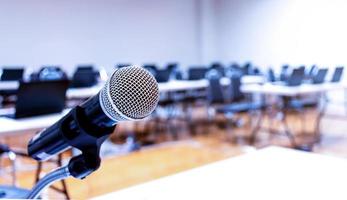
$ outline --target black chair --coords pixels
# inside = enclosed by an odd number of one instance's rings
[[[131,66],[133,64],[127,63],[122,63],[115,65],[115,68],[118,69],[125,67]]]
[[[299,67],[301,68],[297,68],[292,71],[291,75],[287,78],[286,85],[289,86],[297,86],[301,85],[304,79],[305,75],[305,68]]]
[[[313,84],[320,84],[324,82],[325,80],[326,74],[327,76],[328,69],[319,69],[317,73],[315,73],[317,74],[313,76],[312,81]]]
[[[225,76],[225,69],[224,67],[221,63],[215,62],[211,64],[210,69],[210,70],[212,69],[216,70],[223,76]]]
[[[99,75],[99,72],[95,71],[93,67],[94,66],[79,66],[73,75],[71,83],[71,87],[78,88],[85,87],[89,87],[93,86],[97,84],[97,80]]]
[[[158,69],[156,65],[154,64],[144,64],[143,67],[144,68],[147,70],[155,76],[156,73]]]
[[[156,79],[158,83],[168,82],[170,78],[170,74],[171,74],[169,69],[160,69],[162,70],[157,70],[155,76]]]
[[[21,81],[23,78],[24,72],[24,68],[18,67],[6,67],[2,69],[2,73],[0,77],[0,81]],[[4,104],[8,104],[13,103],[13,99],[11,97],[17,93],[17,90],[9,89],[5,89],[7,90],[2,90],[0,91],[0,95],[4,98],[2,102],[0,103]]]
[[[206,74],[208,71],[209,70],[205,67],[201,67],[201,66],[199,67],[192,67],[188,69],[188,80],[200,80],[205,78]]]
[[[331,82],[340,82],[341,79],[343,74],[344,67],[337,67],[337,69],[336,67],[332,77]]]
[[[178,63],[169,63],[166,68],[167,69],[170,71],[170,78],[176,80],[182,80],[183,78],[183,76],[181,70],[180,71]]]
[[[220,83],[221,75],[217,70],[210,70],[207,74],[207,78],[209,81],[209,85],[207,89],[207,99],[209,104],[216,104],[216,103],[220,104],[225,103],[225,99],[223,89]]]
[[[2,81],[19,81],[23,79],[24,72],[24,68],[7,68],[7,67],[2,69],[2,73],[0,79]]]
[[[308,72],[307,73],[306,78],[308,79],[312,79],[314,75],[315,74],[317,69],[318,69],[316,65],[312,65]]]
[[[67,74],[62,70],[60,66],[43,66],[37,73],[33,73],[30,78],[31,78],[32,81],[44,81],[61,80],[68,80]]]
[[[280,76],[280,81],[286,81],[288,77],[288,75],[289,65],[283,65],[281,69]]]
[[[235,116],[237,114],[249,112],[258,111],[266,107],[261,103],[257,103],[249,101],[240,101],[244,96],[240,90],[240,84],[241,76],[236,74],[235,73],[235,77],[231,77],[231,86],[233,97],[232,96],[233,101],[227,105],[223,104],[225,101],[225,97],[222,86],[220,83],[220,79],[217,75],[208,77],[209,81],[208,97],[209,105],[209,110],[213,104],[217,104],[214,109],[217,114],[223,114],[227,119],[227,125],[230,125],[230,122],[234,122],[234,124],[240,124]],[[223,105],[217,105],[221,103]],[[253,115],[248,115],[251,116]]]
[[[252,64],[250,62],[246,62],[242,69],[243,76],[244,75],[251,75],[252,73],[252,69],[253,71],[252,66]]]
[[[268,81],[272,82],[275,82],[276,80],[275,74],[273,69],[271,68],[269,68],[268,71],[268,77],[267,75]]]

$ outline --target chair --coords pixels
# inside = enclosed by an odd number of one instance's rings
[[[281,69],[280,76],[280,81],[286,81],[287,79],[289,67],[289,65],[283,65]]]
[[[90,87],[95,85],[96,83],[97,85],[97,79],[99,75],[99,72],[95,71],[93,67],[94,66],[79,66],[73,75],[71,83],[71,87],[77,88],[86,87]]]
[[[118,69],[129,66],[133,65],[129,63],[122,63],[120,64],[115,65],[115,68]]]
[[[276,80],[275,74],[273,69],[271,68],[269,68],[268,71],[268,77],[267,75],[268,81],[272,82],[275,82]]]
[[[6,67],[2,69],[2,72],[0,77],[0,81],[21,81],[23,78],[24,72],[24,68],[20,67]],[[8,90],[2,90],[1,89],[0,94],[3,98],[3,101],[1,101],[0,100],[1,104],[13,103],[13,99],[10,97],[17,93],[17,90],[10,90],[6,89]]]
[[[149,72],[155,76],[155,75],[157,71],[157,66],[154,64],[144,64],[143,67],[144,68],[149,71]]]
[[[297,86],[301,85],[304,79],[305,73],[305,68],[299,67],[301,68],[298,68],[294,69],[290,76],[288,77],[286,81],[288,87],[289,86]]]
[[[324,82],[325,80],[326,74],[327,76],[328,69],[319,69],[315,76],[313,76],[312,81],[313,84],[320,84]]]
[[[331,82],[340,82],[341,79],[343,74],[344,67],[337,67],[337,69],[336,67],[332,77]]]
[[[2,73],[0,79],[2,81],[19,81],[23,79],[24,72],[24,68],[20,67],[21,68],[7,68],[7,67],[2,69]]]
[[[169,63],[166,68],[170,71],[170,79],[177,80],[182,80],[183,78],[182,72],[180,71],[178,63]]]
[[[170,78],[171,71],[168,69],[160,69],[162,70],[157,70],[155,76],[156,79],[158,83],[168,82]]]
[[[37,73],[33,73],[30,78],[32,79],[30,80],[36,81],[40,80],[41,81],[62,80],[68,80],[67,74],[58,66],[43,66]]]
[[[16,159],[16,153],[11,150],[8,146],[4,144],[0,144],[0,157],[1,157],[6,154],[8,159],[11,161],[12,167],[12,185],[0,185],[0,198],[9,199],[22,199],[26,198],[30,191],[26,189],[17,187],[16,184],[16,163],[15,165]]]
[[[252,73],[252,64],[249,62],[247,62],[243,67],[242,69],[241,67],[243,75],[251,75]]]
[[[208,71],[209,70],[205,67],[199,66],[195,67],[192,67],[188,69],[188,80],[200,80],[205,78],[206,74]]]
[[[236,74],[235,73],[234,77],[230,77],[231,81],[232,97],[232,102],[228,104],[223,104],[225,102],[225,99],[222,86],[220,83],[220,77],[216,76],[216,75],[208,77],[209,81],[208,94],[209,110],[213,104],[222,104],[220,105],[214,106],[215,113],[219,114],[223,114],[228,120],[227,125],[228,125],[230,121],[238,123],[236,118],[235,120],[235,115],[237,114],[254,111],[260,110],[266,107],[262,103],[258,103],[247,101],[240,101],[244,96],[240,90],[241,76]],[[253,115],[248,115],[251,116]]]
[[[307,79],[312,79],[317,69],[317,66],[316,65],[312,65],[308,72],[306,76]]]
[[[209,69],[212,70],[210,69],[214,69],[218,71],[220,75],[221,74],[223,76],[225,76],[225,69],[224,67],[221,63],[215,62],[213,63],[212,63]]]

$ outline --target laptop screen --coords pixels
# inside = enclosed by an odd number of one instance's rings
[[[65,107],[66,91],[68,87],[69,82],[65,80],[60,80],[58,81],[45,81],[25,82],[21,82],[18,92],[17,99],[15,107],[16,107],[15,118],[20,118],[33,116],[45,114],[58,113],[62,111]]]

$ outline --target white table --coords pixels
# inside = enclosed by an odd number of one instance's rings
[[[18,119],[13,119],[5,117],[0,117],[0,136],[7,135],[18,134],[28,132],[35,132],[47,127],[53,124],[61,118],[66,114],[68,113],[69,109],[67,109],[62,112],[63,113],[45,115],[33,117]],[[9,109],[0,109],[0,114],[12,113],[14,112]]]
[[[0,90],[14,90],[18,89],[19,85],[19,82],[17,81],[0,81]]]
[[[210,164],[180,173],[128,188],[95,198],[96,199],[149,200],[179,200],[188,199],[209,200],[213,199],[224,200],[280,200],[308,199],[317,200],[326,200],[330,199],[339,200],[343,200],[347,199],[346,185],[347,185],[347,160],[344,159],[286,149],[278,147],[270,147],[258,151]],[[117,172],[113,176],[117,179]]]
[[[344,85],[339,83],[335,83],[313,84],[303,84],[299,86],[291,86],[279,85],[268,83],[264,83],[266,84],[252,84],[242,85],[241,87],[241,91],[245,93],[252,93],[265,94],[283,96],[296,96],[301,95],[318,93],[331,91],[334,90],[344,89]]]

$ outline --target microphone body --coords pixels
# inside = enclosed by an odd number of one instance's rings
[[[87,150],[94,146],[100,146],[110,133],[111,134],[119,121],[130,120],[138,120],[147,117],[155,108],[159,99],[158,85],[153,76],[145,70],[139,67],[127,67],[115,71],[114,73],[100,92],[72,110],[61,119],[49,128],[45,129],[33,137],[28,144],[28,154],[37,161],[44,161],[72,147]]]

